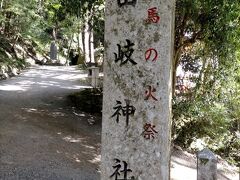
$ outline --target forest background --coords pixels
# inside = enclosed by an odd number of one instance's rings
[[[207,146],[216,153],[230,162],[236,164],[240,161],[239,151],[240,145],[240,43],[240,0],[176,0],[176,9],[175,40],[174,50],[173,71],[173,115],[172,138],[173,143],[185,149],[192,151],[197,151]],[[50,62],[49,54],[50,44],[53,43],[57,45],[59,59],[71,59],[73,54],[77,57],[77,64],[87,64],[92,63],[102,65],[104,46],[104,0],[10,0],[0,0],[0,78],[6,78],[10,74],[15,74],[20,70],[28,66],[27,59],[31,58],[40,63]]]

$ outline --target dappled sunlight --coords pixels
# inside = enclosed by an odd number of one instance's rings
[[[43,109],[27,108],[20,108],[23,110],[28,113],[31,113],[43,115],[47,115],[55,118],[59,117],[63,117],[67,115],[66,114],[60,111],[50,110]]]
[[[65,75],[61,75],[54,77],[54,79],[65,80],[76,80],[86,78],[89,76],[86,74],[78,74],[80,75],[72,74],[63,74]]]
[[[101,159],[101,155],[95,155],[94,159],[90,160],[87,160],[91,163],[96,164],[100,163]]]
[[[69,153],[72,152],[68,149],[64,150],[66,151],[60,151],[58,148],[56,151],[57,154],[59,154],[63,155],[67,158],[77,163],[81,163],[86,164],[84,163],[88,162],[92,164],[96,164],[98,165],[100,163],[101,157],[100,153],[96,153],[98,152],[98,146],[101,146],[98,144],[96,144],[96,147],[88,144],[88,140],[86,138],[80,137],[73,137],[70,135],[66,136],[65,136],[62,138],[65,142],[70,143],[78,143],[80,152],[73,153]],[[62,135],[61,131],[56,134],[61,135]]]
[[[82,142],[85,138],[74,138],[70,136],[67,136],[63,138],[64,141],[72,143],[78,143]]]
[[[86,115],[82,113],[78,113],[74,112],[72,113],[75,114],[77,116],[82,117],[86,117]]]
[[[55,112],[51,113],[53,116],[54,117],[61,117],[65,116],[65,113],[59,112]]]
[[[95,147],[94,146],[84,145],[83,146],[89,149],[95,149]]]
[[[35,84],[41,85],[52,86],[57,86],[57,87],[61,86],[58,82],[50,81],[44,81],[40,82],[36,82]]]
[[[40,66],[38,67],[30,68],[30,71],[25,72],[17,78],[13,78],[7,81],[0,82],[0,91],[20,91],[20,92],[32,90],[37,91],[41,88],[45,89],[48,88],[64,89],[75,90],[88,88],[92,88],[87,82],[86,80],[88,76],[86,72],[76,69],[76,67],[67,67],[63,66],[59,67],[49,66]],[[21,80],[19,81],[15,81],[19,79],[21,78]],[[80,82],[81,80],[81,84],[80,86]],[[44,74],[43,72],[44,69]]]
[[[33,112],[37,112],[39,110],[32,108],[24,108],[22,109],[27,110],[25,111],[30,113]]]
[[[22,86],[27,85],[31,85],[35,84],[35,82],[28,80],[25,80],[18,82],[15,84],[24,85]]]
[[[79,157],[79,154],[78,153],[74,154],[73,154],[66,152],[62,152],[58,150],[56,151],[58,155],[59,154],[63,155],[69,159],[70,159],[75,162],[80,163],[82,162]]]
[[[90,89],[93,87],[89,86],[82,86],[78,85],[80,86],[76,85],[74,86],[69,87],[65,86],[60,88],[65,89],[76,89],[74,90],[81,89]]]
[[[66,143],[72,143],[64,146],[70,147],[64,150],[60,150],[60,148],[56,150],[57,154],[60,154],[64,156],[74,162],[84,165],[87,163],[89,163],[99,165],[101,157],[100,154],[100,142],[92,144],[92,140],[89,136],[85,137],[86,136],[81,136],[77,135],[77,136],[68,135],[64,135],[64,132],[58,131],[56,134]],[[74,146],[74,144],[77,145],[79,151],[75,151],[75,153],[72,152],[70,148]]]
[[[24,116],[19,114],[15,114],[14,117],[19,120],[27,121],[27,117]]]
[[[73,157],[76,162],[80,163],[81,161],[77,155],[74,155]]]
[[[65,165],[71,168],[73,167],[79,169],[85,167],[96,175],[99,168],[100,158],[100,124],[90,126],[88,121],[93,121],[94,117],[87,113],[77,111],[69,102],[68,95],[77,92],[82,89],[91,88],[85,80],[87,76],[86,72],[72,69],[76,68],[54,67],[35,67],[14,78],[0,82],[0,95],[3,115],[8,118],[2,118],[4,122],[3,127],[7,124],[6,133],[17,138],[16,142],[12,142],[12,147],[13,151],[18,151],[21,158],[19,164],[34,162],[39,163],[39,159],[47,166],[53,162],[53,166],[61,165]],[[5,110],[10,111],[5,114]]]
[[[26,91],[27,89],[23,87],[15,85],[0,85],[0,90],[5,91]]]

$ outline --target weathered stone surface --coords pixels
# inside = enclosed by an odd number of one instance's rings
[[[57,60],[57,47],[55,43],[56,42],[52,42],[50,48],[50,59],[53,60]]]
[[[175,5],[174,0],[158,0],[146,1],[122,0],[118,1],[114,0],[106,0],[105,43],[104,88],[103,113],[102,141],[101,178],[103,180],[119,179],[123,180],[127,179],[148,180],[169,180],[170,143],[171,111],[171,89],[172,85],[171,68],[173,52],[174,16],[174,9]],[[148,9],[156,7],[155,18],[156,22],[152,22],[148,18]],[[127,108],[129,108],[129,122],[127,122]],[[116,119],[119,112],[119,121]],[[155,52],[159,55],[155,58]],[[114,174],[114,172],[119,173],[119,175]],[[129,107],[126,106],[129,102]],[[130,45],[127,47],[123,46]]]
[[[216,180],[217,178],[217,159],[213,152],[212,152],[208,149],[204,149],[198,153],[198,163],[197,176],[197,180]]]

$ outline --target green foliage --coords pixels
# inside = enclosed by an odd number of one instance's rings
[[[239,55],[240,47],[239,33],[240,31],[240,24],[239,20],[240,5],[239,1],[220,0],[222,1],[208,0],[203,1],[197,0],[177,0],[175,55],[174,64],[176,69],[180,65],[184,71],[194,75],[187,80],[193,85],[186,87],[184,91],[178,88],[173,101],[173,136],[174,142],[187,148],[193,148],[193,144],[201,140],[202,144],[209,147],[224,156],[234,160],[236,163],[239,158],[237,151],[240,147],[239,139],[240,115],[238,108],[240,104],[240,93],[239,89],[240,83],[239,79],[240,75],[239,71],[240,61]],[[195,145],[194,148],[199,148]]]
[[[73,18],[71,22],[69,27],[71,27],[72,32],[76,32],[79,30],[76,28],[80,27],[81,30],[85,22],[88,21],[94,30],[95,47],[97,47],[101,45],[104,41],[103,36],[104,38],[104,1],[102,0],[94,0],[88,1],[84,0],[76,1],[72,0],[66,1],[62,0],[60,1],[63,7],[65,7],[65,11],[68,15],[70,17],[76,17],[77,19]]]

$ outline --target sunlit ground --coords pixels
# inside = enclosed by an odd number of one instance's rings
[[[73,69],[77,67],[64,67],[42,66],[38,68],[40,69],[35,70],[27,71],[21,75],[20,75],[22,80],[17,82],[14,84],[11,83],[13,82],[8,80],[6,81],[1,81],[0,84],[0,90],[5,91],[27,91],[31,88],[37,87],[38,88],[48,88],[48,87],[64,89],[76,89],[91,88],[91,86],[87,84],[85,85],[80,85],[80,81],[87,81],[88,75],[86,72],[79,70],[73,70]],[[79,81],[78,85],[70,82],[75,82],[73,81]],[[15,77],[11,79],[15,79],[19,77]],[[68,70],[72,70],[71,71],[68,72]],[[63,73],[65,74],[60,74]]]

